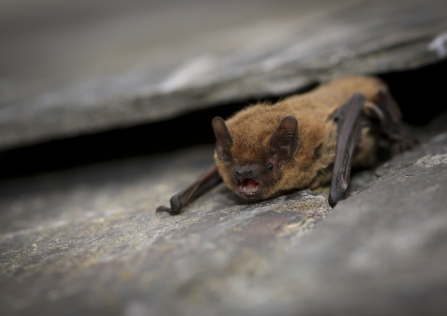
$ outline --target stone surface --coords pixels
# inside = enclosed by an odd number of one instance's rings
[[[396,156],[376,169],[355,175],[353,195],[330,210],[325,199],[326,189],[319,192],[299,192],[257,204],[243,205],[225,186],[220,186],[188,207],[185,213],[175,217],[154,215],[156,206],[166,203],[171,195],[191,181],[211,163],[211,147],[194,148],[170,154],[107,163],[0,183],[0,315],[286,315],[444,315],[447,307],[447,214],[445,189],[447,185],[447,114],[430,126],[416,132],[423,144],[412,151]]]
[[[132,0],[124,3],[117,1],[63,1],[41,0],[38,6],[31,0],[20,1],[4,0],[0,12],[0,130],[0,150],[44,141],[167,119],[195,109],[270,95],[281,95],[303,87],[314,81],[352,73],[372,73],[413,68],[447,57],[447,2],[436,0],[367,1],[345,0],[337,1],[247,0],[215,1],[195,0],[170,2]]]

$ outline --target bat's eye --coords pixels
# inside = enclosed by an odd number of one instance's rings
[[[268,163],[267,167],[270,171],[271,170],[273,169],[273,165],[270,163]]]

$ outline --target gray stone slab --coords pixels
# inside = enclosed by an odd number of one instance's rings
[[[352,181],[355,185],[350,197],[330,210],[326,201],[327,188],[317,192],[302,191],[256,204],[243,205],[225,186],[220,186],[191,205],[179,216],[156,216],[154,210],[212,164],[210,147],[194,148],[171,154],[113,162],[0,183],[0,315],[9,315],[352,315],[444,315],[447,307],[447,211],[447,132],[445,115],[436,122],[416,133],[423,143],[414,150],[395,157],[376,169],[357,175]]]
[[[438,0],[364,1],[347,0],[335,1],[248,0],[215,2],[200,0],[169,2],[153,1],[145,2],[129,1],[124,4],[104,0],[67,2],[40,1],[38,9],[32,0],[20,1],[4,0],[0,12],[0,134],[0,150],[44,141],[167,119],[197,109],[251,98],[288,93],[315,81],[353,73],[374,73],[413,68],[446,58],[447,2]]]

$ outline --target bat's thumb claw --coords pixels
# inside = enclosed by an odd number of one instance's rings
[[[156,214],[158,215],[165,212],[170,213],[171,213],[171,209],[165,206],[159,206],[156,210]]]
[[[159,206],[156,210],[156,214],[157,216],[161,214],[162,213],[167,213],[171,215],[176,215],[180,214],[180,212],[179,208],[175,208],[173,207],[172,209],[168,207],[164,206]]]

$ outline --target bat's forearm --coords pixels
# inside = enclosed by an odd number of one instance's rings
[[[170,200],[170,204],[171,208],[164,206],[160,206],[156,209],[156,213],[166,212],[172,215],[180,214],[182,209],[189,203],[199,196],[205,193],[213,188],[220,183],[222,179],[219,174],[216,167],[214,166],[204,174],[188,187],[172,197]]]

